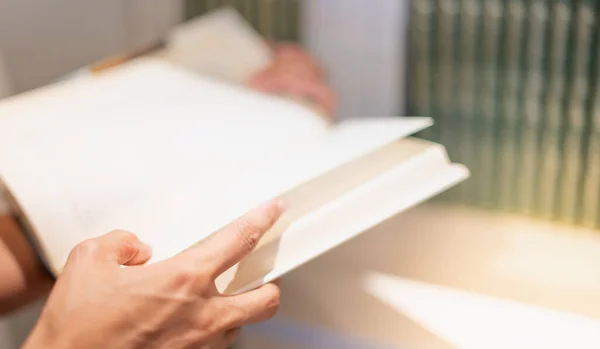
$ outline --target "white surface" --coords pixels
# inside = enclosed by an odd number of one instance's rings
[[[566,348],[589,349],[600,347],[600,320],[585,317],[476,294],[439,286],[409,280],[380,273],[371,273],[364,278],[364,285],[369,292],[400,313],[410,318],[434,334],[440,337],[457,349],[503,349],[507,348],[522,349],[540,348],[549,349],[562,349]]]

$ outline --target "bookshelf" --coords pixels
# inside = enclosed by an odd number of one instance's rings
[[[599,1],[505,0],[413,0],[410,25],[409,108],[413,115],[431,115],[437,120],[435,130],[422,137],[444,143],[455,160],[466,164],[472,171],[472,178],[453,191],[442,196],[440,200],[518,213],[600,230],[600,88]]]

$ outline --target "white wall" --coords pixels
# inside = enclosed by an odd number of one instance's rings
[[[7,66],[5,62],[4,55],[0,48],[0,99],[8,96],[12,94],[13,92],[12,80],[9,75]]]
[[[410,1],[404,0],[303,0],[303,41],[322,62],[325,66],[340,98],[340,117],[371,116],[387,116],[402,113],[405,107],[404,93],[405,59],[405,41]]]
[[[0,50],[4,52],[5,58],[15,90],[22,91],[50,82],[75,69],[91,62],[139,44],[147,43],[166,31],[180,16],[181,2],[174,1],[122,0],[54,0],[50,1],[28,0],[0,0]]]

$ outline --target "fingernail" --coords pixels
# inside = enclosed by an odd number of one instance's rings
[[[276,199],[275,201],[275,205],[276,205],[280,213],[283,213],[286,209],[287,207],[285,202],[281,199]]]
[[[258,207],[258,210],[266,212],[272,212],[274,208],[277,210],[277,214],[280,215],[285,211],[286,207],[286,206],[283,200],[279,199],[275,199],[270,201],[269,201]]]
[[[149,245],[145,243],[142,243],[140,247],[139,254],[151,256],[152,254],[152,247]]]

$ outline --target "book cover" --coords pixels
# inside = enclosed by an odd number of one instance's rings
[[[498,159],[499,163],[498,202],[498,207],[503,210],[514,210],[516,202],[515,193],[515,178],[518,172],[517,167],[519,149],[518,140],[520,108],[521,65],[523,53],[523,32],[525,17],[525,8],[522,1],[512,1],[507,3],[505,13],[505,33],[503,45],[503,71],[501,97],[501,109],[502,117],[499,126],[499,154]]]
[[[455,121],[458,139],[456,153],[463,163],[467,164],[474,169],[477,160],[475,143],[477,139],[476,128],[474,124],[477,111],[478,99],[478,85],[480,46],[482,38],[481,32],[482,20],[482,7],[479,0],[461,1],[460,18],[458,65],[459,78],[457,90],[459,95],[458,100],[457,116]],[[476,203],[476,186],[472,183],[464,183],[457,188],[460,192],[458,198],[461,203]]]
[[[548,75],[547,90],[545,101],[545,109],[540,152],[542,159],[539,169],[540,175],[537,192],[536,214],[540,217],[547,219],[554,219],[556,211],[559,179],[561,146],[560,142],[563,111],[563,102],[565,90],[566,73],[565,69],[567,57],[569,27],[571,20],[571,10],[566,2],[556,2],[552,4],[550,44],[550,53],[548,59]]]
[[[536,0],[529,4],[527,23],[525,58],[525,75],[524,98],[522,106],[522,129],[520,142],[521,146],[521,154],[518,166],[520,173],[517,177],[516,190],[518,204],[517,208],[519,212],[531,215],[534,211],[534,204],[537,193],[535,189],[540,174],[538,168],[540,157],[540,136],[542,113],[542,98],[546,79],[545,70],[546,38],[549,12],[547,2],[543,0]]]
[[[590,50],[592,42],[592,36],[595,19],[595,12],[588,3],[579,3],[573,14],[574,18],[571,33],[571,44],[569,65],[569,87],[566,92],[566,109],[563,120],[564,137],[559,191],[560,195],[558,210],[558,219],[571,224],[578,222],[579,210],[578,206],[580,194],[579,190],[584,164],[584,149],[586,118],[586,101],[589,93],[590,57]]]
[[[496,111],[499,67],[498,60],[500,45],[503,10],[500,1],[486,1],[482,7],[483,13],[483,22],[482,31],[483,35],[482,46],[482,70],[479,75],[480,79],[479,90],[479,107],[477,115],[479,134],[476,138],[479,142],[475,148],[478,150],[477,163],[472,166],[478,170],[480,176],[475,189],[478,196],[477,203],[484,207],[492,207],[495,188],[493,184],[497,174],[494,168],[494,159],[496,155],[496,131],[498,124]]]

